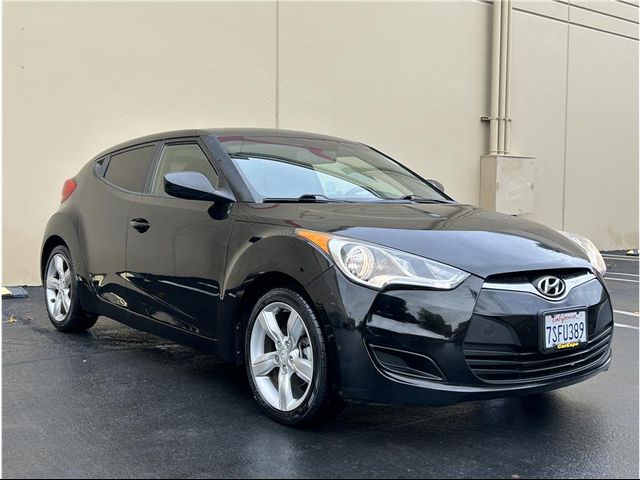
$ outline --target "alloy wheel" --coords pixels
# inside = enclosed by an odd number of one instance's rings
[[[56,254],[51,258],[47,267],[46,276],[46,289],[47,307],[50,314],[55,321],[60,322],[64,321],[71,307],[71,272],[69,264],[66,258],[61,254]]]
[[[293,411],[301,405],[310,392],[314,373],[313,352],[308,331],[299,313],[291,306],[282,302],[273,302],[264,307],[257,316],[251,332],[250,349],[251,373],[257,389],[265,401],[277,410],[286,412]]]

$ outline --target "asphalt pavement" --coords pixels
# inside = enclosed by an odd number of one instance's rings
[[[221,362],[209,355],[133,330],[103,317],[89,333],[72,335],[56,332],[47,319],[41,288],[28,288],[29,298],[3,301],[2,324],[3,389],[2,466],[4,477],[184,477],[250,477],[273,478],[310,477],[407,478],[444,477],[559,477],[638,478],[638,333],[638,257],[607,256],[607,283],[613,297],[616,326],[611,369],[589,381],[557,391],[533,397],[466,403],[448,407],[410,408],[351,406],[333,419],[309,431],[283,427],[266,418],[254,401],[242,370]]]

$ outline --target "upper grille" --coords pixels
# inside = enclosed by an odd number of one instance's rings
[[[597,368],[605,359],[608,353],[612,335],[613,327],[610,325],[591,339],[586,347],[559,353],[545,354],[534,350],[516,351],[516,348],[504,345],[464,344],[464,356],[469,367],[476,376],[487,383],[504,384],[528,383],[582,373]]]

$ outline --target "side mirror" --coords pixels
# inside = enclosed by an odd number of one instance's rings
[[[215,189],[207,177],[199,172],[185,171],[183,172],[177,172],[166,174],[163,179],[165,192],[169,195],[178,198],[194,200],[203,200],[217,202],[235,202],[235,197],[231,192],[221,189]]]
[[[427,182],[438,190],[442,192],[446,191],[445,190],[444,187],[442,183],[436,180],[432,179],[428,179]]]

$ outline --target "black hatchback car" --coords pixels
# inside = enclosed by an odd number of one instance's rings
[[[67,332],[87,330],[103,315],[148,332],[201,347],[235,364],[244,364],[255,399],[271,417],[290,426],[308,423],[346,400],[387,404],[441,405],[468,400],[537,393],[580,382],[610,367],[613,311],[603,279],[605,265],[597,249],[584,237],[556,231],[529,221],[454,202],[436,181],[428,181],[376,150],[361,143],[313,134],[278,130],[222,129],[169,132],[132,140],[101,153],[64,184],[61,205],[46,227],[40,263],[48,313],[55,328]]]

